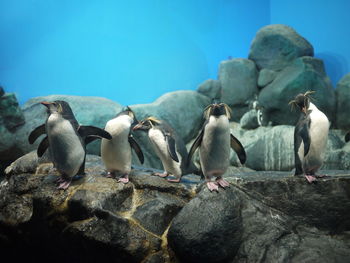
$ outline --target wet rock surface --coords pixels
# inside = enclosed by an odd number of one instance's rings
[[[291,176],[292,172],[257,172],[244,168],[229,169],[225,176],[231,187],[224,189],[220,188],[218,192],[210,192],[197,175],[186,175],[179,184],[169,183],[165,179],[150,175],[155,170],[135,166],[128,184],[117,183],[117,180],[105,177],[105,172],[99,156],[87,155],[86,174],[83,178],[74,181],[67,191],[57,191],[55,184],[57,174],[50,163],[40,163],[29,158],[25,166],[22,159],[21,169],[16,169],[16,163],[12,164],[12,172],[8,179],[3,178],[0,184],[0,252],[5,257],[11,257],[13,262],[25,259],[40,262],[221,262],[324,262],[347,262],[350,254],[350,171],[322,171],[327,177],[318,180],[313,184],[307,183],[305,178]],[[22,167],[28,167],[32,170],[35,165],[34,172],[28,172]]]

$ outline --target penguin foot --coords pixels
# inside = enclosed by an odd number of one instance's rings
[[[168,173],[164,172],[165,173],[153,173],[153,175],[158,176],[163,178],[168,176]]]
[[[127,174],[125,177],[120,177],[118,180],[118,182],[124,183],[125,184],[129,182],[129,178]]]
[[[179,183],[181,179],[182,178],[177,178],[175,179],[167,179],[168,183],[169,182]]]
[[[219,189],[218,184],[215,182],[207,182],[207,186],[210,191],[218,191]]]
[[[217,179],[216,181],[222,188],[229,187],[230,184],[225,180],[222,178]]]
[[[305,173],[305,177],[309,183],[311,183],[317,180],[315,176],[311,175],[306,175]]]
[[[70,186],[71,180],[67,180],[63,178],[59,178],[61,179],[57,180],[59,183],[58,187],[56,188],[60,190],[65,190]]]

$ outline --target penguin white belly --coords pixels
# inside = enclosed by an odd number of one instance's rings
[[[302,164],[304,172],[308,172],[315,173],[322,166],[328,137],[329,127],[329,123],[328,119],[325,114],[318,110],[313,110],[310,115],[311,122],[309,131],[310,135],[310,148],[308,153],[304,158],[304,146],[303,142],[302,142],[298,152],[300,160],[302,160]]]
[[[158,157],[160,158],[164,168],[165,172],[169,173],[177,177],[181,177],[182,173],[181,167],[182,157],[176,149],[176,151],[179,161],[179,162],[174,161],[171,157],[168,151],[166,142],[165,137],[161,131],[160,130],[151,128],[148,133],[149,137],[149,138]]]
[[[105,130],[111,134],[112,140],[102,139],[101,146],[101,156],[104,163],[108,171],[112,172],[116,171],[127,174],[130,173],[131,167],[132,158],[131,147],[128,138],[130,130],[130,124],[122,122],[117,120],[118,118],[114,121],[109,121],[106,126]]]
[[[230,135],[229,122],[226,116],[223,115],[218,118],[211,116],[209,120],[204,129],[204,132],[200,149],[200,159],[201,167],[205,176],[219,176],[225,173],[229,166],[230,150]]]
[[[58,171],[62,173],[71,177],[77,174],[84,160],[85,156],[85,150],[80,139],[77,134],[70,122],[57,114],[51,114],[47,122],[48,136],[51,154],[52,154],[53,162]]]

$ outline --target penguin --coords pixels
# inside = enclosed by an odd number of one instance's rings
[[[322,165],[325,153],[329,129],[330,123],[326,115],[315,106],[310,100],[310,94],[314,93],[314,91],[308,91],[304,94],[298,94],[294,99],[288,103],[293,107],[297,107],[301,111],[301,115],[294,129],[294,145],[295,167],[295,176],[303,174],[309,183],[316,181],[316,177],[324,177],[321,175],[316,175],[316,173]]]
[[[49,147],[49,149],[54,167],[58,170],[61,175],[57,181],[58,183],[58,189],[62,189],[64,190],[68,188],[74,176],[78,174],[84,174],[86,151],[86,144],[97,138],[103,138],[110,139],[112,138],[110,134],[102,129],[91,126],[83,126],[79,125],[68,103],[64,101],[59,100],[51,102],[41,102],[41,104],[47,107],[48,116],[46,122],[33,130],[29,136],[28,139],[31,144],[42,134],[46,134],[46,135],[39,145],[37,150],[37,154],[40,158]]]
[[[128,183],[129,181],[129,174],[131,170],[131,166],[132,156],[131,148],[133,148],[137,155],[142,165],[144,160],[144,158],[142,150],[133,137],[131,133],[131,128],[137,124],[135,116],[132,110],[128,106],[125,111],[120,112],[116,117],[106,123],[105,130],[111,134],[112,140],[102,139],[101,146],[101,154],[102,160],[105,165],[107,169],[107,177],[114,177],[117,173],[121,175],[117,182]]]
[[[228,187],[230,184],[221,177],[228,169],[230,162],[230,147],[236,152],[241,163],[244,164],[246,160],[246,154],[244,148],[238,139],[233,136],[230,131],[229,122],[231,111],[227,104],[221,103],[213,103],[206,107],[204,111],[204,116],[205,120],[202,128],[199,134],[196,138],[190,149],[188,157],[188,162],[190,161],[197,148],[199,148],[200,166],[206,181],[207,186],[210,191],[218,191],[220,185],[223,188]]]
[[[170,182],[180,182],[182,175],[190,172],[186,163],[188,153],[185,144],[181,138],[169,124],[162,120],[160,120],[154,117],[149,117],[141,121],[132,129],[137,132],[138,130],[147,132],[150,141],[154,150],[161,161],[164,169],[164,173],[155,173],[153,174],[164,178],[170,175],[174,176],[176,179],[166,178]]]

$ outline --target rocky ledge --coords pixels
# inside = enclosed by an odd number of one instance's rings
[[[26,166],[20,159],[7,170],[13,174],[7,179],[3,179],[0,185],[0,252],[2,258],[11,258],[12,263],[24,259],[39,262],[222,262],[348,262],[350,254],[350,171],[324,171],[328,176],[319,180],[314,184],[308,184],[305,179],[292,176],[290,172],[255,172],[242,168],[231,168],[226,178],[231,184],[229,188],[210,193],[198,176],[186,175],[180,184],[169,183],[162,178],[151,175],[152,170],[135,167],[130,178],[131,182],[124,185],[104,176],[104,171],[100,157],[89,155],[87,159],[86,176],[74,182],[67,191],[56,190],[54,182],[57,176],[50,163],[32,162],[37,168],[32,170],[27,160],[32,160],[33,154],[26,156]]]

